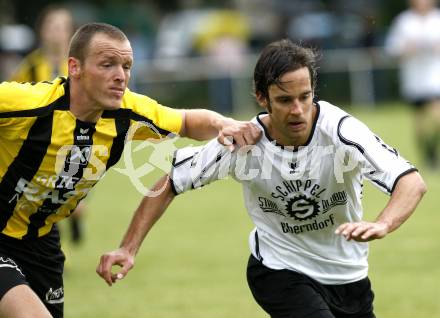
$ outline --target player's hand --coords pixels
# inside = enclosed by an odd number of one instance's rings
[[[222,122],[222,126],[220,130],[217,138],[220,143],[228,147],[230,151],[234,151],[236,145],[240,147],[247,145],[253,145],[257,143],[260,139],[262,134],[261,130],[254,124],[250,122],[242,121],[237,121],[233,119],[228,118]]]
[[[389,230],[389,225],[384,222],[367,222],[363,221],[361,222],[345,223],[341,225],[336,229],[335,234],[342,235],[348,240],[352,239],[359,242],[365,242],[370,241],[376,239],[380,239],[384,237],[388,234]]]
[[[122,279],[126,276],[128,272],[134,265],[134,256],[132,255],[126,250],[122,248],[117,249],[117,250],[103,254],[100,259],[100,262],[96,270],[97,274],[103,278],[107,283],[110,286],[118,280]],[[117,265],[121,267],[118,272],[112,273],[112,266]]]

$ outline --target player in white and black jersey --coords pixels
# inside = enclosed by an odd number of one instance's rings
[[[425,184],[415,168],[359,121],[337,107],[323,101],[313,102],[316,78],[314,53],[287,40],[271,43],[264,49],[255,68],[254,80],[257,102],[268,111],[255,117],[254,121],[265,134],[256,145],[231,152],[214,140],[204,146],[184,148],[176,151],[170,176],[162,178],[153,190],[163,190],[157,197],[146,197],[136,213],[119,249],[103,255],[97,271],[110,285],[120,278],[124,277],[133,264],[135,255],[145,235],[176,195],[230,175],[243,185],[246,208],[255,225],[249,240],[251,252],[247,272],[248,282],[255,299],[271,317],[344,317],[373,318],[373,294],[368,277],[368,241],[382,238],[399,227],[413,212],[426,189]],[[391,195],[389,202],[374,222],[363,221],[362,200],[362,183],[365,177],[381,190]],[[114,263],[123,267],[119,273],[111,274],[111,267]]]

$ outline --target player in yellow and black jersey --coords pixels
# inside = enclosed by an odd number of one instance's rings
[[[104,110],[97,123],[80,120],[71,112],[69,98],[70,80],[61,77],[52,82],[42,82],[34,84],[3,83],[0,87],[1,99],[5,106],[0,106],[0,127],[2,133],[0,137],[0,198],[0,228],[3,234],[20,239],[41,237],[50,232],[53,224],[69,215],[79,202],[102,176],[106,170],[118,161],[122,151],[126,134],[131,125],[136,122],[146,122],[150,125],[140,125],[133,139],[162,138],[172,133],[176,134],[181,130],[182,122],[181,112],[161,105],[145,96],[136,94],[126,89],[120,110]]]
[[[70,11],[65,7],[57,5],[49,5],[38,15],[36,26],[36,31],[38,34],[39,43],[37,48],[25,57],[11,77],[11,81],[24,82],[37,82],[51,80],[59,76],[67,76],[68,72],[67,67],[67,60],[69,44],[74,28],[74,20]],[[74,244],[79,244],[83,238],[83,218],[85,207],[84,200],[77,207],[72,215],[68,220],[69,234],[70,241]]]
[[[67,61],[69,41],[74,29],[74,23],[73,18],[69,10],[61,6],[51,5],[44,9],[37,19],[36,30],[39,40],[38,47],[26,56],[12,75],[11,80],[19,82],[35,82],[51,80],[58,76],[67,76],[68,72],[67,67]]]
[[[161,105],[146,96],[134,93],[127,89],[133,57],[130,43],[122,31],[107,24],[93,23],[82,26],[74,35],[70,46],[68,63],[69,79],[58,78],[52,82],[41,82],[36,84],[0,83],[0,300],[0,317],[24,316],[41,317],[63,317],[63,282],[62,277],[64,257],[60,249],[58,233],[55,224],[70,214],[104,173],[108,169],[118,161],[122,153],[127,132],[138,122],[144,123],[133,135],[133,139],[159,138],[178,134],[199,140],[208,139],[218,134],[221,142],[225,143],[224,137],[231,136],[240,145],[255,143],[259,136],[258,129],[249,123],[238,122],[207,110],[175,110]]]

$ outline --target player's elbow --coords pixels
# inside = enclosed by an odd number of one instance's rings
[[[426,193],[428,189],[426,184],[422,178],[420,178],[420,181],[418,185],[418,192],[419,192],[421,197]]]
[[[405,193],[405,195],[409,195],[412,197],[417,198],[419,201],[427,191],[427,186],[423,179],[419,173],[414,171],[402,177],[398,182],[396,189],[398,188],[400,193]]]
[[[412,184],[413,189],[416,194],[417,195],[421,198],[427,191],[427,186],[425,182],[419,173],[414,173]]]

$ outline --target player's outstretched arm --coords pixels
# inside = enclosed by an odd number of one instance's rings
[[[227,146],[231,146],[232,151],[233,147],[230,143],[227,137],[231,137],[238,146],[251,145],[256,144],[261,137],[261,130],[257,128],[257,126],[250,122],[241,121],[237,121],[231,118],[227,118],[213,111],[202,109],[196,109],[192,110],[184,110],[184,124],[180,133],[181,136],[187,137],[198,140],[207,140],[216,137],[220,143]]]
[[[165,174],[154,186],[152,191],[159,194],[156,196],[145,196],[138,207],[133,216],[130,224],[126,232],[119,248],[113,251],[103,254],[97,267],[96,271],[107,283],[110,286],[117,281],[125,277],[128,272],[134,265],[134,259],[146,235],[156,222],[162,215],[175,196],[172,191],[169,177]],[[115,265],[121,266],[120,270],[113,273],[111,267]]]
[[[420,175],[416,172],[412,172],[400,178],[395,188],[387,205],[377,218],[375,222],[365,222],[345,223],[339,226],[334,233],[343,235],[348,240],[352,239],[358,241],[364,242],[382,238],[395,230],[409,218],[416,208],[418,204],[427,190],[426,186]]]

